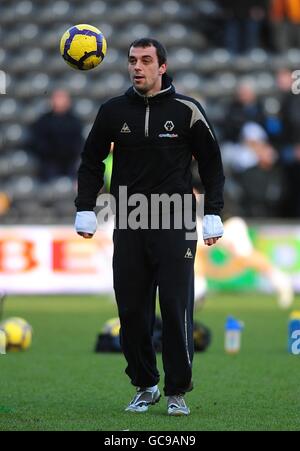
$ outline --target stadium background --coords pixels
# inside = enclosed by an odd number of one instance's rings
[[[54,90],[65,89],[70,93],[74,112],[83,124],[83,137],[87,136],[100,104],[107,99],[124,91],[129,85],[126,69],[126,53],[129,43],[141,36],[153,36],[163,42],[168,49],[170,71],[177,89],[202,101],[225,150],[228,143],[240,144],[240,136],[229,136],[234,105],[239,84],[246,83],[255,93],[254,110],[249,117],[263,127],[276,153],[275,189],[277,182],[278,196],[258,179],[251,178],[251,186],[257,186],[251,211],[244,211],[243,186],[232,165],[231,154],[224,152],[227,177],[225,218],[236,214],[246,218],[255,247],[291,277],[296,292],[300,289],[299,235],[297,196],[292,181],[298,175],[297,136],[285,141],[290,120],[284,116],[282,99],[291,93],[292,80],[287,90],[280,82],[285,74],[300,69],[300,52],[297,39],[300,19],[287,19],[286,27],[294,25],[295,39],[285,43],[275,37],[283,33],[271,20],[272,2],[244,2],[250,9],[255,7],[256,34],[246,48],[237,51],[231,39],[245,36],[244,28],[238,34],[228,27],[232,15],[227,11],[238,9],[238,2],[196,1],[85,1],[0,0],[0,70],[5,89],[0,98],[0,289],[9,293],[5,315],[25,316],[33,325],[36,337],[29,355],[1,357],[1,372],[0,429],[99,429],[127,428],[128,422],[124,415],[118,423],[115,416],[130,394],[124,379],[113,406],[114,417],[96,422],[91,410],[86,421],[80,419],[93,404],[93,395],[87,391],[80,408],[72,402],[73,415],[60,417],[59,398],[65,396],[65,403],[80,390],[80,361],[85,369],[92,365],[90,384],[96,384],[100,366],[104,374],[103,391],[97,395],[97,402],[112,402],[104,392],[109,389],[107,381],[123,370],[121,360],[97,361],[88,356],[94,336],[104,322],[116,314],[111,294],[111,275],[106,268],[112,253],[107,235],[100,232],[97,241],[83,244],[73,233],[75,178],[58,173],[44,180],[39,176],[38,156],[32,145],[32,126],[49,108],[49,100]],[[212,327],[215,338],[211,349],[204,358],[204,382],[203,401],[209,404],[211,389],[207,381],[218,360],[223,365],[226,397],[220,387],[217,396],[228,405],[233,396],[249,400],[251,413],[245,412],[240,401],[224,414],[221,409],[216,413],[211,405],[202,425],[195,418],[191,428],[260,429],[295,429],[300,425],[295,403],[300,393],[295,383],[297,363],[286,360],[286,328],[289,312],[278,312],[274,296],[233,295],[231,291],[244,289],[270,291],[270,287],[248,271],[228,281],[210,280],[207,304],[200,316]],[[59,39],[66,29],[77,23],[89,23],[101,29],[109,42],[107,56],[99,68],[87,73],[71,70],[59,55]],[[228,313],[242,317],[250,331],[243,344],[246,353],[233,366],[223,355],[223,324]],[[103,297],[23,297],[14,293],[104,293]],[[159,422],[152,416],[148,428],[171,430],[175,424]],[[300,125],[300,98],[294,95],[294,129]],[[242,380],[262,395],[258,405],[254,403]],[[54,397],[47,417],[45,412],[48,396],[42,402],[38,395],[44,390]],[[233,373],[240,382],[237,394],[230,383]],[[66,384],[71,368],[79,374],[72,378],[69,393]],[[269,410],[277,401],[283,415],[277,416]],[[56,395],[51,387],[51,378],[62,384]],[[211,255],[217,265],[226,264],[226,258]],[[31,402],[32,408],[27,422],[21,418]],[[136,425],[131,419],[130,428],[147,428],[140,419]],[[30,385],[34,374],[38,374],[36,393]],[[255,208],[255,199],[262,195],[264,207]],[[66,362],[65,370],[56,371],[59,359]],[[75,347],[79,352],[78,367],[74,367]],[[271,353],[276,361],[274,372],[268,372],[272,364]],[[45,373],[39,368],[39,361],[44,361]],[[202,378],[198,360],[195,371]],[[182,431],[190,427],[187,422],[181,424]],[[286,379],[290,390],[279,381]],[[75,328],[86,337],[78,338]],[[260,354],[259,367],[253,364]],[[33,266],[41,258],[43,266]],[[58,360],[48,354],[55,351]],[[268,375],[273,379],[269,388]],[[295,308],[300,304],[296,297]],[[19,369],[20,377],[14,373]]]
[[[178,90],[194,96],[203,102],[222,142],[227,143],[231,125],[228,115],[240,83],[248,83],[258,96],[257,115],[252,114],[251,120],[261,123],[275,143],[279,158],[279,165],[288,179],[291,168],[283,157],[285,150],[279,140],[285,125],[280,103],[282,94],[278,79],[279,70],[297,70],[300,62],[300,49],[293,47],[282,53],[274,47],[274,32],[270,20],[272,2],[246,2],[246,7],[240,7],[240,14],[247,14],[242,10],[258,3],[264,10],[264,16],[259,22],[255,48],[252,42],[244,52],[234,53],[222,32],[229,19],[223,2],[204,1],[200,2],[190,1],[183,4],[172,0],[161,2],[114,2],[94,1],[82,6],[80,2],[57,1],[53,3],[26,0],[17,2],[1,1],[1,37],[0,66],[6,77],[6,95],[1,96],[0,115],[0,212],[2,224],[72,224],[74,215],[73,201],[75,194],[74,179],[58,173],[47,179],[38,178],[38,157],[32,141],[32,125],[49,107],[49,99],[54,89],[66,89],[71,94],[74,112],[82,120],[84,137],[86,137],[101,102],[124,91],[129,84],[126,69],[126,49],[131,41],[142,35],[154,35],[167,45],[169,53],[169,66]],[[59,38],[68,27],[82,21],[95,24],[103,31],[109,43],[109,50],[102,67],[88,73],[73,71],[64,63],[58,51]],[[267,248],[271,257],[294,277],[295,289],[299,286],[299,265],[297,248],[299,235],[297,227],[293,233],[290,228],[285,236],[278,237],[280,243],[259,242],[263,249]],[[253,210],[250,214],[252,221],[259,215],[274,219],[279,216],[289,218],[298,216],[297,205],[288,209],[284,208],[284,202],[288,203],[293,194],[289,192],[275,204],[271,193],[263,198],[266,208]],[[227,164],[226,205],[225,215],[248,214],[242,209],[243,199],[238,195],[241,187],[232,175],[232,168]],[[276,178],[279,192],[284,191],[285,181]],[[259,176],[253,175],[251,181],[254,185],[259,183]],[[1,254],[3,259],[7,253],[4,249]],[[257,185],[257,192],[263,188]],[[267,231],[264,235],[266,241],[268,236]],[[295,159],[294,166],[299,165]]]

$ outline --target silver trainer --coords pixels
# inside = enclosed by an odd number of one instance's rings
[[[168,415],[174,416],[178,416],[189,415],[190,413],[190,409],[188,408],[182,395],[174,395],[168,397],[168,404],[167,402],[168,408]]]
[[[161,395],[159,390],[157,387],[157,390],[153,392],[148,388],[138,388],[137,393],[132,400],[128,406],[125,410],[126,411],[137,412],[143,412],[147,411],[150,405],[153,405],[159,402]]]

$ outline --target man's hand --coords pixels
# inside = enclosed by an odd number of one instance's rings
[[[217,241],[220,237],[217,237],[213,238],[205,239],[204,242],[206,245],[210,246],[216,243]]]
[[[75,228],[77,233],[81,236],[86,239],[91,239],[95,233],[97,229],[97,219],[95,214],[94,211],[80,211],[82,212],[77,212],[75,222]]]
[[[224,232],[224,230],[222,222],[220,217],[216,215],[205,215],[203,219],[203,239],[205,244],[209,246],[210,246],[216,243],[218,239],[222,237]]]
[[[91,234],[83,232],[77,232],[79,235],[86,239],[91,239],[93,236],[93,234]]]

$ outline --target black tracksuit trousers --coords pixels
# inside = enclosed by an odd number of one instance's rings
[[[156,363],[156,357],[152,342],[155,313],[155,306],[157,287],[159,291],[160,308],[163,322],[162,355],[165,378],[164,392],[166,396],[184,393],[192,389],[193,329],[194,279],[194,262],[197,240],[185,240],[185,229],[133,230],[129,229],[123,230],[115,229],[113,238],[114,244],[113,266],[114,280],[114,287],[121,325],[121,339],[122,349],[128,364],[126,371],[133,385],[140,387],[147,387],[156,385],[159,381],[159,374]]]

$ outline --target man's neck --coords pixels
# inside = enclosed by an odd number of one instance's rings
[[[153,97],[162,92],[167,90],[171,88],[171,86],[168,86],[167,88],[163,88],[162,85],[160,90],[153,90],[149,91],[146,93],[138,91],[138,89],[133,86],[134,91],[140,96],[143,97]]]

